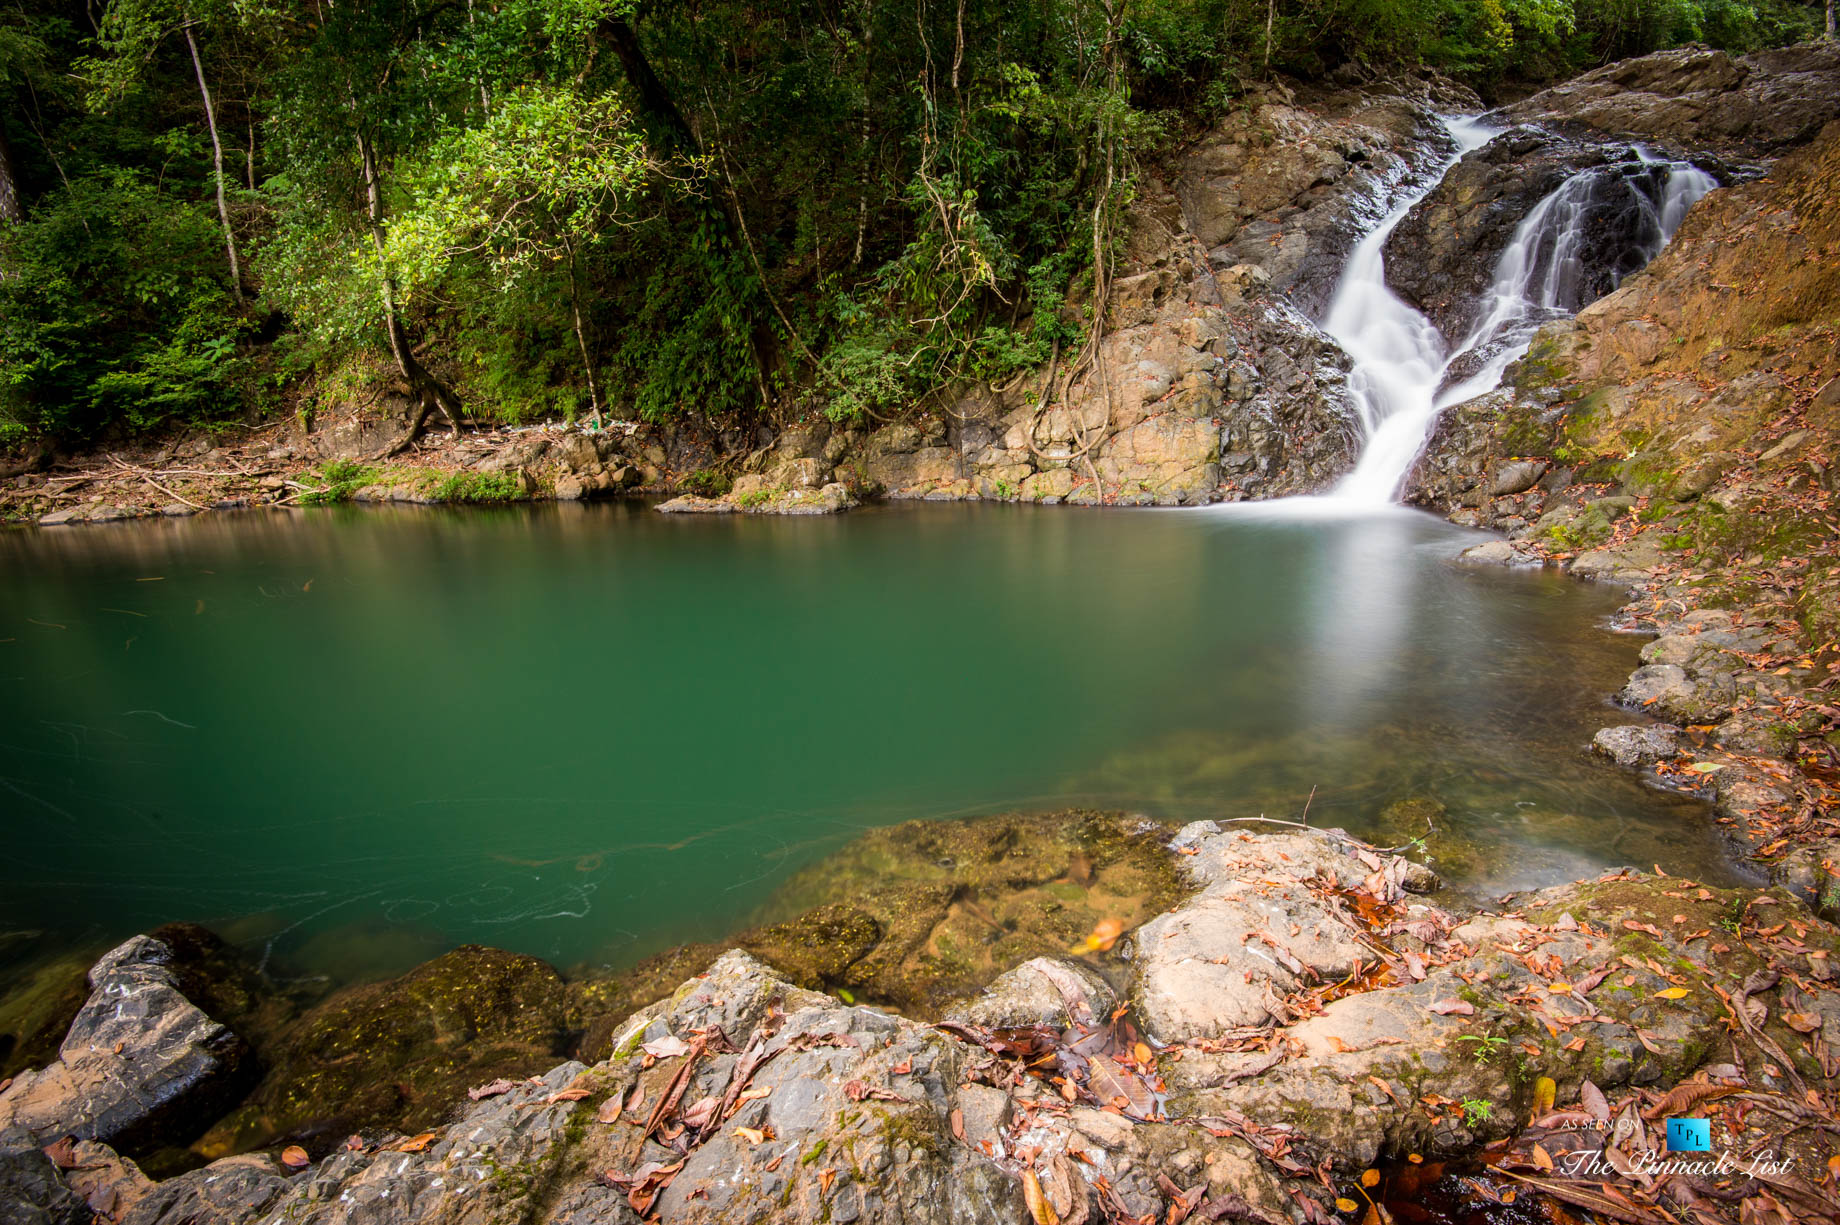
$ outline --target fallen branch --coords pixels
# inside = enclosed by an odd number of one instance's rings
[[[112,454],[107,454],[107,458],[119,468],[138,477],[160,492],[173,499],[197,510],[203,511],[209,508],[192,501],[177,493],[154,479],[149,473],[122,462]]]

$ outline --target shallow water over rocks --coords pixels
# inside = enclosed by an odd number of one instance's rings
[[[626,966],[656,950],[796,913],[776,889],[865,831],[915,818],[1082,806],[1138,810],[1157,820],[1302,815],[1392,844],[1428,833],[1431,859],[1461,887],[1491,892],[1570,879],[1607,863],[1652,863],[1718,880],[1724,853],[1697,804],[1650,791],[1586,753],[1639,642],[1601,629],[1616,597],[1554,576],[1457,570],[1447,562],[1475,536],[1410,512],[1307,522],[1224,512],[1077,513],[1005,506],[877,508],[833,522],[671,521],[630,506],[495,512],[363,511],[215,518],[0,536],[0,775],[12,809],[0,930],[44,933],[12,944],[14,958],[114,940],[172,918],[205,921],[266,960],[271,973],[346,981],[389,975],[465,941],[532,953],[566,967]]]

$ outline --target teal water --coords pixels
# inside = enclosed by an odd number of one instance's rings
[[[1648,790],[1583,752],[1640,641],[1602,628],[1617,597],[1552,575],[1465,570],[1447,564],[1475,535],[1403,510],[1358,519],[1281,522],[1225,511],[1113,512],[933,505],[877,508],[833,519],[676,518],[629,506],[453,510],[367,509],[220,516],[0,534],[0,926],[16,949],[101,942],[180,917],[211,924],[293,972],[343,979],[392,972],[462,941],[529,951],[566,966],[620,965],[675,942],[716,938],[761,912],[777,883],[865,828],[904,820],[1079,803],[1125,807],[1165,818],[1300,815],[1394,842],[1424,831],[1381,818],[1391,802],[1430,794],[1448,809],[1431,849],[1458,883],[1486,892],[1555,882],[1610,863],[1654,864],[1714,881],[1730,874],[1702,807]]]

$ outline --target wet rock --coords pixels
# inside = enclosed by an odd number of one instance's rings
[[[1771,866],[1771,876],[1774,881],[1799,897],[1818,915],[1830,921],[1840,920],[1840,839],[1826,838],[1797,847]]]
[[[78,1141],[70,1148],[70,1166],[62,1171],[65,1184],[95,1215],[96,1221],[116,1222],[154,1189],[154,1184],[133,1161],[122,1157],[107,1146],[91,1141]]]
[[[1624,767],[1633,768],[1650,765],[1657,761],[1671,759],[1677,753],[1680,728],[1665,724],[1629,725],[1601,729],[1593,736],[1593,749]]]
[[[1678,724],[1705,723],[1722,713],[1734,695],[1729,676],[1700,679],[1689,677],[1686,671],[1677,665],[1653,664],[1636,669],[1619,695],[1619,700],[1625,704],[1666,718]]]
[[[251,1225],[284,1198],[290,1186],[290,1176],[272,1157],[254,1154],[229,1158],[159,1183],[122,1216],[121,1225]]]
[[[245,1091],[257,1072],[253,1053],[242,1038],[204,1013],[182,994],[171,966],[174,950],[158,940],[140,935],[104,955],[89,971],[90,995],[61,1044],[58,1060],[41,1070],[21,1073],[0,1097],[0,1126],[23,1128],[47,1142],[63,1134],[103,1142],[128,1153],[191,1140]]]
[[[1331,894],[1311,883],[1321,881],[1336,889],[1365,885],[1374,872],[1387,870],[1385,862],[1374,856],[1371,864],[1348,851],[1349,843],[1326,834],[1252,836],[1244,833],[1209,833],[1188,828],[1196,852],[1185,861],[1190,876],[1203,884],[1201,892],[1174,911],[1151,920],[1135,933],[1131,998],[1148,1033],[1164,1043],[1216,1038],[1231,1030],[1265,1025],[1289,1018],[1282,998],[1306,982],[1347,977],[1369,954],[1361,932]],[[1390,887],[1395,893],[1415,866],[1395,859]],[[1270,872],[1272,863],[1282,863],[1282,872]]]
[[[1522,219],[1545,197],[1578,170],[1607,163],[1613,155],[1594,145],[1564,139],[1536,129],[1518,126],[1465,155],[1395,229],[1386,246],[1387,283],[1453,339],[1467,335],[1486,305],[1484,298],[1497,263]],[[1629,201],[1607,198],[1587,223],[1599,228]]]
[[[1536,554],[1507,540],[1495,540],[1471,547],[1463,551],[1457,558],[1459,564],[1475,566],[1533,566],[1544,565],[1543,560]]]
[[[963,821],[913,822],[870,832],[818,865],[791,878],[774,899],[774,907],[797,914],[836,906],[871,917],[881,932],[877,944],[825,985],[840,985],[864,999],[890,1004],[908,1013],[934,1016],[1030,958],[1062,956],[1106,918],[1133,925],[1174,904],[1182,893],[1177,873],[1161,843],[1167,828],[1120,813],[1076,812],[1009,814]],[[746,933],[739,941],[772,960],[776,950]]]
[[[278,1033],[265,1052],[272,1066],[246,1102],[211,1130],[199,1146],[205,1153],[241,1151],[286,1136],[324,1143],[363,1128],[424,1126],[444,1119],[470,1086],[500,1076],[524,1076],[552,1066],[565,1047],[568,1012],[567,990],[555,970],[533,957],[465,945],[394,980],[348,988],[313,1008]]]
[[[10,1225],[90,1225],[94,1215],[87,1204],[67,1187],[35,1136],[22,1128],[0,1128],[0,1220]]]
[[[841,513],[861,505],[854,493],[843,484],[834,482],[817,489],[776,487],[744,477],[731,494],[716,498],[686,494],[657,505],[654,509],[666,514],[711,514],[818,515]]]

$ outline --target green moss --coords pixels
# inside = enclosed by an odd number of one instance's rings
[[[822,1158],[828,1147],[828,1139],[820,1137],[800,1158],[800,1165],[810,1166]]]
[[[897,1142],[904,1142],[913,1150],[938,1158],[944,1152],[942,1140],[930,1115],[917,1111],[899,1112],[879,1112],[878,1135],[891,1146]]]

